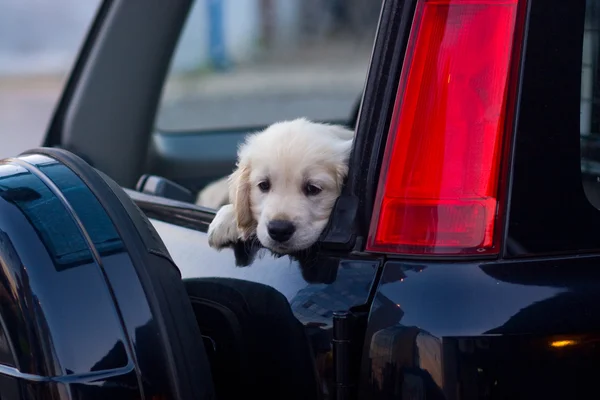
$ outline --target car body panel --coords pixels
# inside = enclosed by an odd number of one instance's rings
[[[377,290],[402,309],[403,315],[395,324],[383,325],[372,314],[367,330],[361,376],[361,394],[366,398],[436,398],[450,399],[471,398],[577,398],[587,391],[595,389],[593,371],[600,355],[597,344],[600,339],[600,281],[589,279],[590,270],[598,267],[599,257],[587,257],[560,261],[500,263],[439,263],[386,262],[382,277],[402,271],[405,276],[400,282],[381,284]],[[549,279],[539,272],[545,268],[556,279]],[[397,312],[391,306],[389,312]]]
[[[152,223],[161,236],[181,271],[183,279],[190,279],[208,277],[220,277],[235,278],[264,284],[274,287],[286,297],[295,316],[305,326],[314,351],[318,374],[324,394],[331,394],[335,388],[332,338],[333,340],[334,313],[368,304],[375,310],[388,301],[383,297],[370,301],[370,297],[380,264],[378,260],[359,260],[332,258],[314,265],[308,266],[289,256],[275,257],[264,249],[248,265],[240,266],[233,249],[229,248],[218,251],[208,247],[207,233],[152,219]],[[314,267],[318,271],[309,271]]]

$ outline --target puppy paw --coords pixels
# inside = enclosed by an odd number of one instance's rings
[[[237,226],[233,205],[229,204],[224,206],[219,209],[215,217],[209,226],[208,231],[208,242],[210,247],[217,249],[221,249],[230,245],[238,241],[240,237]]]

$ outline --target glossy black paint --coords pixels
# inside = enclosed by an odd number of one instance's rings
[[[172,388],[164,369],[164,357],[159,349],[162,332],[125,244],[103,206],[85,183],[66,166],[46,156],[35,154],[3,161],[0,165],[0,353],[0,393],[3,398],[40,399],[147,399],[155,396],[173,398]]]
[[[402,310],[401,316],[394,321],[390,317],[385,324],[372,313],[369,322],[363,355],[361,398],[380,399],[392,397],[417,399],[424,398],[456,399],[463,398],[505,399],[558,398],[585,398],[585,393],[597,393],[594,371],[600,352],[598,345],[600,328],[600,276],[597,270],[600,257],[591,256],[519,262],[418,264],[409,262],[387,262],[384,268],[383,279],[389,274],[405,274],[399,282],[379,284],[376,296],[387,296],[395,306],[380,309],[380,313],[392,315]]]
[[[600,354],[597,346],[600,329],[600,256],[577,256],[520,261],[442,262],[387,261],[380,277],[375,271],[380,262],[330,258],[320,260],[314,266],[322,272],[307,283],[306,265],[288,257],[276,258],[267,252],[245,268],[235,267],[235,255],[232,249],[216,252],[206,246],[206,233],[155,222],[183,271],[184,278],[196,276],[227,276],[270,284],[287,296],[297,317],[304,323],[314,340],[320,375],[327,384],[323,395],[331,395],[336,376],[331,358],[333,346],[333,314],[338,310],[360,314],[361,309],[369,311],[359,378],[355,381],[351,370],[344,372],[343,382],[350,381],[349,387],[358,386],[361,399],[411,398],[444,399],[473,398],[501,399],[538,398],[581,398],[586,390],[595,391],[594,371]],[[359,323],[350,336],[361,335]],[[307,306],[321,311],[306,315]],[[329,266],[335,273],[325,273]],[[198,244],[192,250],[190,243]]]
[[[333,361],[333,320],[335,311],[355,310],[371,303],[376,309],[384,298],[373,300],[371,297],[381,261],[373,258],[356,259],[314,254],[308,257],[275,256],[267,250],[254,247],[245,249],[255,253],[250,255],[233,248],[227,248],[219,251],[209,248],[207,241],[206,229],[197,229],[178,226],[172,222],[191,226],[182,220],[175,221],[166,214],[155,213],[153,223],[160,234],[181,271],[184,280],[211,277],[236,278],[269,285],[281,292],[288,300],[295,316],[305,326],[314,351],[314,357],[324,398],[330,398],[336,390]],[[142,209],[148,209],[151,196],[130,193]],[[177,214],[181,208],[175,207],[171,215]],[[158,219],[161,215],[170,222],[165,222]],[[173,202],[161,199],[159,203]],[[351,378],[357,381],[354,373]]]
[[[0,221],[1,275],[0,313],[5,336],[3,354],[5,361],[0,369],[6,381],[18,380],[15,390],[20,390],[23,398],[71,398],[71,384],[102,386],[103,380],[108,385],[122,382],[126,385],[113,392],[130,397],[139,390],[128,338],[123,329],[119,312],[113,301],[111,291],[95,255],[97,251],[104,256],[125,252],[120,240],[105,222],[99,203],[95,209],[85,185],[68,182],[71,177],[52,162],[37,160],[37,164],[30,157],[0,163],[0,212],[3,216]],[[85,206],[89,213],[81,214],[90,229],[88,238],[83,234],[81,221],[73,218],[72,212],[55,190],[58,186],[69,187],[65,194]],[[43,169],[56,181],[41,179]],[[97,248],[91,248],[88,239],[99,244]],[[35,393],[41,397],[27,397],[28,392]],[[44,385],[51,391],[42,396]]]

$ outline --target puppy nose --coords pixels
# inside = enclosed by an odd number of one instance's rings
[[[273,220],[269,222],[267,227],[269,235],[272,239],[278,242],[284,242],[290,239],[296,229],[293,223],[289,221],[283,220]]]

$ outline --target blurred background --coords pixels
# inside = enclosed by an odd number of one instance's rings
[[[267,124],[279,120],[303,115],[315,119],[347,119],[364,84],[382,0],[195,0],[172,61],[171,68],[163,89],[163,95],[156,117],[156,130],[175,132]],[[100,2],[95,0],[0,0],[0,133],[2,140],[0,157],[13,156],[26,149],[40,144],[58,99]],[[173,0],[143,0],[168,2]]]

